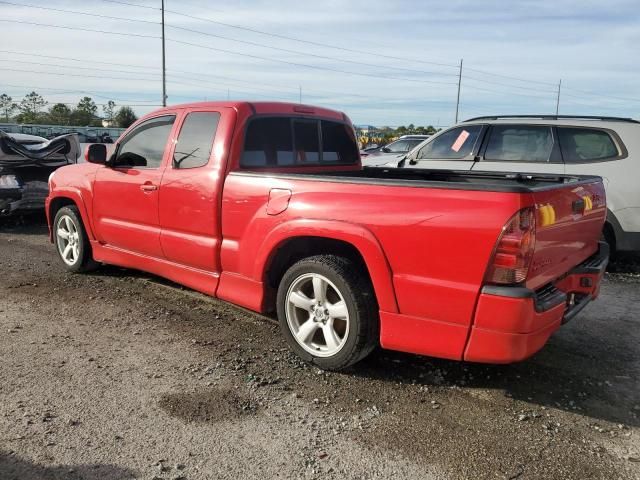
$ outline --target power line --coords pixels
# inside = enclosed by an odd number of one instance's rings
[[[230,37],[194,29],[172,25],[165,25],[169,28],[215,38],[217,38],[256,47],[263,48],[316,58],[377,68],[382,68],[415,73],[423,75],[431,75],[448,76],[457,77],[456,73],[448,73],[428,71],[399,67],[388,65],[382,65],[322,55],[268,45],[261,43],[237,39]],[[40,6],[29,4],[22,4],[0,0],[0,4],[5,4],[43,10],[82,15],[93,17],[142,23],[156,25],[161,23],[146,20],[118,17],[79,11]]]
[[[20,52],[8,50],[0,50],[0,53],[5,53],[25,56],[29,56],[45,58],[52,59],[74,61],[84,63],[92,63],[108,65],[129,67],[136,68],[143,68],[150,69],[155,67],[147,66],[130,64],[126,64],[85,59],[69,57],[65,57],[49,55],[38,54],[32,53]],[[76,68],[75,66],[71,68]]]
[[[384,58],[416,63],[453,68],[458,69],[457,65],[428,61],[412,58],[395,56],[355,49],[324,43],[300,39],[298,38],[259,30],[248,27],[222,22],[167,9],[166,12],[187,18],[198,20],[250,32],[268,36],[297,42],[312,45],[354,53],[363,54]],[[150,6],[116,0],[100,0],[104,2],[148,9],[158,10],[158,8]]]
[[[49,7],[37,5],[17,3],[1,0],[0,0],[0,4],[4,4],[8,5],[44,10],[53,11],[63,13],[71,13],[77,15],[81,15],[115,20],[124,21],[143,23],[156,25],[160,25],[160,22],[120,17],[106,15],[86,12]]]
[[[544,96],[538,95],[529,94],[517,92],[507,92],[480,87],[473,85],[463,85],[463,88],[469,88],[477,90],[482,91],[499,94],[505,96],[505,94],[510,95],[522,96],[540,99],[545,98]]]
[[[444,82],[406,78],[400,77],[370,74],[363,72],[357,72],[294,62],[269,57],[265,57],[207,46],[200,44],[167,38],[167,40],[175,43],[192,46],[225,53],[251,58],[297,66],[301,67],[359,76],[425,84],[448,85],[456,85],[452,82]],[[14,23],[65,29],[124,36],[158,39],[161,37],[147,35],[119,32],[114,32],[77,27],[73,27],[50,24],[3,19],[0,19],[0,22]]]
[[[81,70],[85,70],[105,72],[118,73],[127,73],[137,75],[156,75],[152,73],[125,70],[107,69],[91,67],[86,67],[65,65],[55,64],[40,62],[35,62],[16,60],[11,60],[12,63],[17,63],[33,65],[44,66],[49,66],[63,68],[69,68]],[[153,80],[149,78],[145,80]]]
[[[610,95],[591,92],[577,89],[568,87],[563,87],[563,95],[564,95],[576,98],[584,98],[581,96],[574,95],[564,92],[567,90],[571,91],[578,92],[589,95],[602,97],[616,100],[626,102],[636,102],[640,103],[640,98],[633,98],[617,96]]]
[[[386,66],[351,60],[344,59],[295,50],[272,46],[245,40],[240,40],[229,37],[193,29],[171,25],[167,25],[167,27],[174,29],[202,35],[210,37],[223,39],[252,46],[290,53],[327,60],[329,60],[377,68],[382,68],[421,74],[424,75],[434,75],[456,77],[456,73],[449,73],[426,71],[386,65]]]
[[[90,29],[79,27],[74,27],[51,24],[47,24],[34,22],[24,21],[9,19],[0,19],[0,22],[11,23],[24,24],[36,26],[56,28],[61,29],[82,31],[94,33],[99,33],[113,35],[142,38],[159,39],[161,37],[148,35],[130,33],[107,31],[102,30]]]
[[[516,85],[507,84],[503,83],[486,80],[475,77],[470,76],[466,75],[468,76],[463,77],[468,80],[474,81],[486,84],[501,86],[512,88],[516,88],[524,90],[539,92],[549,94],[555,94],[555,91],[549,90],[545,90],[537,88],[527,87]]]
[[[159,104],[141,103],[143,102],[151,102],[146,100],[126,100],[98,94],[98,93],[80,90],[74,90],[70,91],[65,89],[58,89],[47,87],[28,85],[0,84],[0,86],[5,87],[36,90],[59,92],[50,94],[52,95],[57,94],[77,94],[88,95],[99,98],[103,98],[108,100],[112,100],[121,103],[126,103],[130,106],[159,106]],[[140,103],[139,105],[131,105],[126,102],[133,102]],[[110,92],[101,92],[105,94]]]
[[[6,50],[0,50],[0,53],[5,53],[42,58],[47,58],[68,61],[80,62],[84,64],[100,64],[133,68],[152,69],[152,67],[123,63],[118,63],[68,57],[45,55]],[[176,69],[169,69],[168,73],[177,73],[199,77],[228,80],[254,86],[254,85],[267,86],[287,92],[293,91],[295,87],[287,87],[283,85],[278,85],[252,82],[234,77],[223,76]],[[37,62],[30,62],[11,60],[10,61],[18,63],[28,63],[46,66],[91,70],[107,71],[119,73],[127,73],[148,75],[144,72],[130,72],[122,70],[98,69],[68,65]],[[366,95],[345,91],[333,91],[319,90],[312,88],[306,93],[318,97],[313,93],[329,96],[343,96],[364,98],[368,100],[372,97]],[[384,98],[399,100],[410,100],[415,97],[386,97]]]
[[[491,76],[509,79],[529,83],[533,83],[550,86],[556,86],[556,84],[550,82],[546,82],[534,80],[526,79],[519,77],[512,76],[494,73],[484,70],[467,67],[466,66],[466,70]]]
[[[112,77],[92,75],[81,75],[70,73],[64,73],[44,71],[39,71],[18,69],[6,68],[2,67],[4,71],[10,71],[24,73],[33,73],[47,75],[61,76],[68,77],[68,76],[84,78],[94,78],[112,80],[142,81],[148,82],[150,80],[147,78],[142,78],[120,77]]]
[[[202,48],[209,50],[232,54],[246,57],[279,63],[314,69],[359,76],[409,82],[425,84],[448,85],[457,85],[452,82],[443,82],[405,78],[401,77],[377,75],[364,72],[357,72],[313,65],[294,62],[268,57],[264,57],[250,54],[231,51],[190,42],[167,38],[168,41],[179,44]]]

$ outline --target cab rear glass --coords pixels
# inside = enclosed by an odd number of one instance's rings
[[[344,123],[321,119],[290,117],[258,117],[250,121],[245,133],[244,148],[239,165],[246,169],[255,169],[273,167],[297,167],[325,165],[351,165],[359,163],[359,155],[353,131],[350,125]]]

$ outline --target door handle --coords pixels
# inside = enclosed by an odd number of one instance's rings
[[[144,192],[150,192],[158,190],[158,188],[157,186],[150,183],[145,183],[140,186],[140,189]]]

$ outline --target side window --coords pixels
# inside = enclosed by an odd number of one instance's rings
[[[443,133],[424,146],[418,153],[417,160],[444,159],[463,159],[472,153],[477,142],[483,127],[480,125],[471,125],[463,127],[457,127]]]
[[[407,151],[408,149],[408,142],[405,140],[400,140],[398,141],[390,143],[392,144],[387,145],[388,148],[391,153],[402,153]]]
[[[290,119],[284,118],[259,118],[255,119],[250,122],[246,132],[244,150],[241,159],[241,166],[246,167],[285,166],[294,164],[293,146],[293,142]]]
[[[542,126],[514,125],[500,125],[491,127],[490,136],[484,156],[484,159],[488,161],[515,161],[538,162],[544,163],[549,161],[553,150],[554,142],[552,131],[550,127]]]
[[[179,169],[185,169],[201,167],[208,163],[220,116],[218,112],[194,112],[188,114],[183,124],[179,134],[173,157],[173,167]]]
[[[358,161],[359,153],[353,132],[347,124],[328,121],[321,121],[322,129],[322,140],[323,144],[322,161],[327,162],[343,164],[354,164]]]
[[[617,157],[621,154],[620,153],[610,134],[605,131],[585,128],[572,128],[558,127],[558,133],[564,161],[567,163],[577,163],[593,161],[600,161]]]
[[[147,168],[159,168],[162,162],[163,155],[166,147],[168,138],[175,120],[175,116],[163,116],[151,119],[137,126],[123,141],[119,146],[116,160],[114,166],[119,167],[134,168],[138,167]]]
[[[257,168],[275,166],[285,167],[292,166],[318,165],[326,163],[335,164],[353,164],[357,163],[359,156],[356,142],[350,126],[343,123],[323,120],[283,117],[264,117],[251,120],[246,130],[244,150],[241,157],[240,166],[244,168]]]

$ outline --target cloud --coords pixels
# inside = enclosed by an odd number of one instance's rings
[[[301,88],[303,101],[345,110],[356,123],[381,124],[449,124],[454,120],[458,61],[464,57],[461,108],[463,116],[502,113],[554,113],[558,80],[562,79],[561,113],[637,116],[640,109],[639,67],[635,59],[640,38],[640,14],[636,1],[616,0],[608,2],[561,0],[555,2],[523,1],[518,2],[451,0],[447,2],[407,0],[392,2],[369,0],[311,2],[254,0],[209,6],[210,2],[167,0],[166,9],[218,22],[214,23],[170,13],[166,15],[168,87],[169,103],[209,99],[245,99],[298,101]],[[97,0],[83,2],[26,0],[31,5],[129,19],[120,20],[0,4],[0,19],[60,25],[68,29],[0,22],[0,61],[4,62],[0,90],[18,98],[34,88],[51,101],[77,102],[81,92],[96,93],[96,99],[115,98],[120,104],[161,103],[161,48],[159,37],[159,22],[158,1],[132,0],[149,8],[140,8]],[[136,36],[80,31],[73,28],[125,33]],[[139,114],[155,107],[135,106]],[[275,34],[263,35],[233,25]],[[280,36],[302,39],[310,43],[289,40]]]

